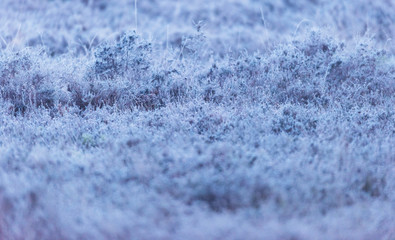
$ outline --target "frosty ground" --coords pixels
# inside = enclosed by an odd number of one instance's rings
[[[0,7],[0,239],[320,239],[395,239],[395,44],[395,2],[359,0],[350,2],[316,0],[286,1],[233,0],[203,1],[149,0],[133,1],[75,0],[71,1],[3,0]]]

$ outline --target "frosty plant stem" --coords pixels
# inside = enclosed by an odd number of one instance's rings
[[[136,33],[138,31],[138,27],[137,16],[137,0],[134,0],[134,9],[135,21],[135,25]]]

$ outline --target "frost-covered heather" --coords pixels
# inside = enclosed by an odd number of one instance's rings
[[[282,1],[272,0],[177,0],[62,0],[1,0],[0,9],[0,239],[10,240],[67,239],[279,239],[395,239],[395,44],[395,2],[390,0],[325,1],[321,0]]]

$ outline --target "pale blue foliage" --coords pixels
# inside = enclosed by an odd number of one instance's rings
[[[395,222],[395,60],[393,44],[395,4],[391,1],[260,1],[256,0],[180,1],[84,0],[20,1],[6,0],[0,2],[0,48],[0,239],[320,239],[393,239]]]

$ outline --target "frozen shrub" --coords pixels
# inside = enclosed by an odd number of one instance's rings
[[[96,108],[100,108],[104,106],[116,106],[121,109],[129,109],[138,108],[148,110],[152,110],[164,106],[168,93],[163,85],[169,84],[163,81],[167,75],[153,74],[151,68],[152,63],[150,58],[151,50],[151,44],[144,41],[140,40],[136,33],[132,32],[121,36],[119,41],[113,44],[108,43],[101,46],[96,50],[94,60],[93,67],[88,69],[83,81],[70,83],[69,90],[72,94],[73,101],[80,109],[84,110],[89,106]],[[174,95],[177,92],[170,92]]]
[[[150,63],[151,44],[143,41],[133,32],[124,34],[116,44],[106,44],[98,48],[95,53],[95,58],[94,71],[95,77],[102,79],[104,78],[113,79],[119,76],[128,78],[132,81],[139,81],[149,73]]]
[[[272,84],[269,88],[271,95],[281,103],[309,104],[320,105],[326,105],[327,101],[327,97],[324,92],[324,81],[328,66],[337,58],[337,53],[341,51],[341,44],[337,44],[334,40],[322,35],[320,32],[312,31],[306,39],[292,41],[292,43],[284,46],[275,50],[269,58],[264,60],[266,76],[262,77]]]
[[[207,87],[204,91],[203,100],[207,102],[212,102],[217,104],[221,103],[222,99],[223,99],[223,95],[217,93],[215,89],[212,87]]]
[[[169,90],[168,95],[169,93],[170,101],[175,102],[180,102],[187,97],[187,90],[184,84],[180,83],[174,83]]]
[[[175,102],[181,102],[190,96],[188,96],[188,92],[188,88],[186,84],[186,78],[180,74],[179,69],[171,67],[169,68],[162,66],[164,69],[158,72],[154,72],[151,78],[151,83],[154,89],[153,93],[161,97],[162,102],[166,101]]]
[[[351,55],[344,58],[331,63],[328,69],[328,73],[325,79],[329,89],[341,87],[344,83],[345,85],[352,86],[356,84],[361,85],[374,81],[377,73],[376,68],[376,61],[385,53],[381,52],[373,53],[373,51],[366,51],[365,49],[368,45],[361,45],[357,47],[356,55]]]
[[[333,86],[334,87],[341,85],[346,79],[347,77],[347,69],[343,66],[343,62],[340,60],[330,64],[328,74],[326,77],[329,87]]]
[[[89,104],[89,100],[85,98],[86,94],[83,89],[83,86],[81,86],[77,83],[72,82],[68,84],[68,89],[67,89],[71,94],[72,103],[82,110],[86,110],[85,109]]]
[[[210,210],[218,212],[224,212],[229,211],[236,212],[245,209],[256,209],[260,207],[272,198],[273,189],[263,176],[254,171],[250,172],[250,167],[242,162],[236,162],[232,157],[232,153],[230,148],[214,143],[205,150],[197,149],[198,154],[194,160],[183,168],[176,169],[177,164],[172,163],[171,168],[166,171],[171,175],[178,171],[178,175],[165,181],[167,186],[167,184],[177,186],[177,188],[168,189],[173,196],[180,199],[190,205],[207,206]],[[157,186],[158,182],[154,181],[154,186]],[[166,189],[160,189],[161,193]]]
[[[224,210],[236,211],[241,208],[259,208],[261,204],[271,197],[272,190],[268,185],[264,183],[263,179],[259,179],[259,178],[252,180],[250,178],[246,179],[245,176],[236,174],[231,176],[225,177],[218,173],[219,177],[211,176],[209,181],[204,181],[204,179],[193,179],[188,187],[194,189],[188,202],[202,202],[208,205],[213,211],[226,211]]]
[[[314,134],[317,126],[318,121],[308,114],[304,113],[299,113],[304,110],[297,107],[298,111],[289,106],[283,108],[282,113],[277,119],[275,118],[272,123],[272,131],[275,133],[279,133],[284,132],[291,135],[309,134]]]
[[[201,118],[197,123],[197,130],[199,134],[204,134],[210,130],[213,129],[213,130],[224,121],[223,120],[220,116],[213,115],[209,115],[211,116],[206,116]]]
[[[1,85],[0,92],[3,99],[12,103],[14,111],[24,113],[29,108],[43,106],[46,108],[52,108],[56,99],[54,94],[55,88],[49,80],[45,73],[40,70],[40,65],[38,57],[45,57],[44,54],[26,50],[22,52],[10,53],[8,58],[2,58],[1,62],[0,85]]]
[[[196,26],[196,33],[190,36],[182,38],[180,49],[180,56],[183,57],[191,57],[196,60],[200,59],[201,60],[205,58],[206,58],[209,53],[209,51],[206,40],[206,36],[200,31],[202,22],[198,22]]]
[[[159,95],[159,90],[155,90],[149,91],[150,90],[140,91],[137,95],[136,94],[133,101],[135,106],[142,109],[149,110],[153,110],[160,107],[164,106],[164,102],[163,101]]]
[[[206,76],[205,77],[211,82],[216,82],[221,86],[223,86],[225,81],[230,80],[233,76],[233,74],[237,74],[239,72],[235,72],[228,68],[231,67],[227,65],[225,66],[218,67],[217,64],[213,64],[210,68]]]
[[[52,89],[45,89],[38,91],[36,95],[36,99],[38,106],[43,106],[46,108],[50,108],[54,107],[54,103],[55,99],[54,92],[56,92]]]
[[[358,45],[353,53],[342,57],[343,58],[330,64],[326,77],[327,93],[336,96],[352,96],[353,100],[359,105],[362,105],[368,103],[374,106],[383,103],[380,99],[384,96],[388,96],[394,93],[394,89],[391,66],[382,59],[388,59],[388,53],[374,49],[366,43],[363,43]]]

